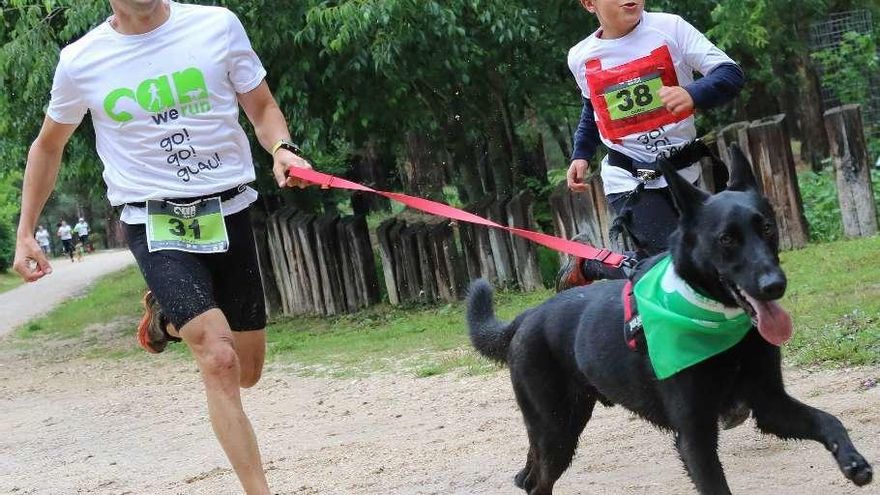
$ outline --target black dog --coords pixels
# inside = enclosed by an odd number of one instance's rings
[[[526,465],[515,477],[515,484],[531,495],[551,494],[554,484],[571,462],[577,443],[597,401],[607,405],[619,404],[658,426],[673,431],[678,452],[699,493],[715,495],[731,493],[717,454],[719,414],[741,402],[751,408],[759,430],[787,439],[811,439],[822,443],[833,455],[846,478],[861,487],[872,480],[872,468],[856,450],[838,418],[792,399],[783,387],[779,344],[791,335],[791,321],[774,301],[784,294],[787,280],[779,265],[777,230],[770,204],[760,195],[748,162],[739,149],[735,147],[729,189],[712,197],[681,178],[669,164],[660,164],[680,214],[678,229],[670,238],[670,249],[676,273],[694,289],[730,308],[741,307],[753,318],[753,327],[742,341],[726,351],[663,380],[658,380],[646,353],[629,349],[624,338],[623,280],[608,281],[568,290],[527,311],[508,324],[495,319],[490,284],[482,279],[473,283],[469,291],[467,317],[472,343],[482,355],[508,364],[516,398],[524,418],[530,444]],[[636,269],[636,280],[647,269],[641,266]],[[657,258],[641,263],[648,266]]]

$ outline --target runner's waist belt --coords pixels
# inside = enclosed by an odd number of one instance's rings
[[[643,162],[635,160],[618,151],[611,149],[608,154],[608,164],[625,170],[635,177],[640,179],[649,180],[658,179],[661,175],[658,161],[652,162]],[[695,140],[670,156],[667,160],[673,165],[676,170],[681,170],[693,164],[704,157],[711,156],[711,152],[702,140]]]
[[[221,192],[201,196],[185,198],[164,198],[165,200],[183,204],[187,204],[211,198],[218,197],[220,198],[221,202],[229,200],[237,196],[246,190],[247,186],[245,183]],[[146,202],[130,202],[126,205],[134,207],[142,208],[146,207]]]

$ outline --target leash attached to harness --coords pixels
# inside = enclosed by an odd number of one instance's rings
[[[634,261],[622,254],[542,233],[514,227],[505,226],[479,216],[454,207],[433,201],[404,194],[377,190],[361,184],[328,174],[309,169],[289,167],[286,175],[319,185],[323,188],[331,188],[344,190],[368,192],[379,195],[417,210],[458,221],[504,230],[514,235],[527,239],[551,249],[585,259],[595,260],[614,267],[631,266]]]
[[[637,335],[643,331],[642,321],[637,311],[635,300],[633,293],[633,283],[631,279],[628,279],[623,288],[622,295],[622,299],[624,311],[624,338],[627,345],[631,350],[636,351],[638,348]]]

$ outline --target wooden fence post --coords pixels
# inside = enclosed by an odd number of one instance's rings
[[[804,214],[802,201],[797,179],[790,139],[784,114],[779,114],[752,123],[747,130],[748,146],[743,148],[748,150],[756,177],[763,190],[763,194],[769,199],[775,211],[780,236],[780,248],[785,249],[797,249],[805,246],[809,238],[809,229]]]
[[[357,275],[358,265],[360,260],[355,257],[352,244],[350,237],[353,234],[348,229],[350,222],[348,220],[355,217],[346,217],[340,219],[336,224],[336,237],[338,240],[338,247],[337,259],[341,281],[344,288],[345,295],[344,306],[346,312],[354,312],[363,307],[366,306],[363,301],[363,293],[357,279]]]
[[[284,313],[284,307],[280,290],[276,283],[276,279],[273,273],[272,265],[273,265],[272,259],[274,255],[271,252],[268,238],[268,234],[270,219],[265,216],[262,212],[257,211],[253,211],[253,233],[258,257],[260,276],[264,290],[264,296],[267,313],[267,315],[272,315]]]
[[[290,273],[285,254],[285,249],[278,225],[280,216],[285,212],[285,209],[281,209],[270,215],[267,219],[267,235],[268,239],[267,246],[269,250],[272,267],[271,272],[274,278],[281,297],[281,306],[283,314],[292,314],[292,308],[290,304],[292,297],[289,285],[288,278]]]
[[[297,314],[311,314],[316,313],[314,295],[312,288],[312,280],[309,276],[308,264],[300,237],[296,230],[296,225],[303,213],[293,212],[285,216],[284,230],[283,234],[287,239],[288,249],[286,253],[292,276],[291,282],[294,298],[293,302]]]
[[[429,236],[434,263],[435,273],[434,279],[436,282],[438,297],[443,300],[451,302],[457,300],[462,296],[466,282],[465,277],[465,268],[463,264],[463,258],[459,252],[455,242],[454,231],[449,222],[443,221],[429,227]]]
[[[517,281],[521,290],[532,291],[543,288],[543,280],[539,265],[536,245],[528,240],[510,234],[511,253]],[[507,205],[507,226],[534,230],[535,226],[532,206],[534,198],[529,191],[525,190],[518,193],[511,198]]]
[[[311,306],[316,314],[326,314],[321,276],[319,269],[318,255],[315,248],[314,214],[298,214],[289,221],[298,239],[296,253],[298,262],[303,268],[303,279],[310,291],[311,297]]]
[[[468,268],[468,272],[471,279],[482,277],[487,279],[494,284],[498,284],[498,272],[493,254],[493,246],[490,236],[490,229],[485,227],[465,224],[459,224],[459,230]],[[466,211],[485,217],[489,209],[489,205],[495,200],[491,196],[466,207]],[[478,276],[472,276],[475,271]],[[466,246],[467,242],[471,246]]]
[[[831,152],[836,178],[837,189],[845,237],[863,237],[875,235],[878,231],[877,214],[872,185],[870,166],[859,104],[832,108],[824,113],[825,124],[831,147]]]
[[[431,255],[431,249],[429,245],[428,232],[427,226],[422,222],[414,224],[416,253],[414,260],[418,268],[418,283],[420,299],[430,301],[436,300],[436,281],[434,280],[435,262]]]
[[[716,136],[716,141],[719,157],[729,169],[730,167],[731,159],[728,148],[733,143],[738,143],[745,153],[748,153],[747,136],[743,135],[749,126],[749,122],[741,121],[728,125],[717,131]]]
[[[403,227],[400,232],[400,248],[402,268],[401,272],[405,275],[405,289],[404,293],[408,296],[404,299],[408,302],[420,301],[422,295],[421,284],[421,268],[418,253],[418,242],[417,237],[418,229],[418,225],[406,225],[405,222]]]
[[[497,285],[508,285],[516,281],[516,276],[511,255],[510,239],[507,233],[495,228],[487,229],[488,233],[497,275]],[[507,225],[506,206],[508,202],[508,197],[499,197],[488,205],[486,217],[491,220],[501,225]]]
[[[317,269],[321,280],[322,294],[324,302],[324,314],[329,315],[339,314],[345,312],[345,289],[339,272],[340,264],[336,254],[339,241],[336,235],[336,226],[339,216],[331,214],[327,214],[315,219],[314,224],[314,231],[315,249],[318,264]]]
[[[382,222],[377,229],[377,235],[379,246],[380,259],[383,269],[383,276],[390,304],[394,305],[398,305],[402,302],[398,291],[397,278],[395,271],[397,266],[394,262],[394,253],[390,233],[397,221],[396,219],[391,218]]]
[[[376,270],[376,263],[370,239],[369,231],[365,217],[361,215],[346,217],[339,223],[342,227],[341,236],[345,239],[348,246],[346,251],[351,259],[354,285],[351,289],[358,294],[355,300],[357,309],[364,308],[378,303],[380,299],[379,285]]]

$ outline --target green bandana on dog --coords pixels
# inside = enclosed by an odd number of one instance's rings
[[[650,269],[634,286],[634,294],[644,330],[649,356],[656,375],[660,379],[665,379],[687,368],[729,349],[741,341],[752,327],[752,320],[741,308],[729,308],[716,301],[699,294],[675,273],[671,257],[666,257]]]

